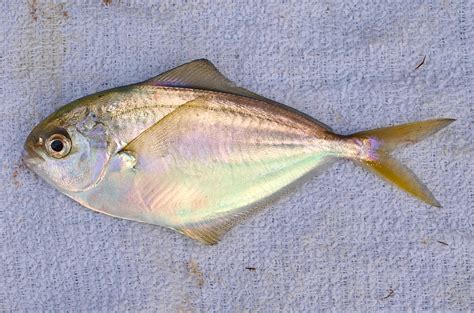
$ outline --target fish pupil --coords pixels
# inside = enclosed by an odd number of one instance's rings
[[[51,143],[51,149],[56,152],[61,152],[63,150],[64,146],[63,142],[59,140],[53,140]]]

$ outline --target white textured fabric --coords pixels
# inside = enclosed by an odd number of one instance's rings
[[[473,311],[473,149],[474,1],[270,1],[229,1],[218,3],[214,1],[34,1],[0,1],[0,155],[1,159],[0,218],[0,310],[24,311],[65,310],[100,311],[324,311]],[[100,90],[143,80],[184,62],[204,57],[209,59],[232,80],[245,87],[310,114],[342,133],[437,117],[451,117],[459,119],[443,131],[417,145],[396,153],[429,187],[445,208],[431,208],[386,184],[352,163],[341,161],[263,213],[233,229],[217,246],[207,247],[164,228],[121,220],[95,213],[70,200],[24,168],[20,160],[24,139],[35,124],[65,103]]]

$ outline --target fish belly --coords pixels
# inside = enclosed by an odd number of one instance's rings
[[[214,160],[210,162],[187,161],[175,162],[171,156],[165,157],[161,161],[162,175],[156,175],[156,166],[152,175],[138,179],[133,172],[110,171],[99,185],[94,189],[82,193],[71,195],[74,199],[89,208],[113,216],[170,227],[183,224],[197,223],[246,208],[255,204],[269,201],[273,195],[284,190],[293,183],[332,159],[325,150],[308,154],[295,151],[279,152],[270,157],[259,158],[259,153],[254,153],[254,157],[236,162],[230,162],[222,160]],[[143,181],[154,181],[154,183],[143,183]]]

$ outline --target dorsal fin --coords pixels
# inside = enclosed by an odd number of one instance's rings
[[[154,86],[162,86],[184,88],[191,88],[219,92],[227,93],[267,102],[279,106],[283,107],[288,110],[296,112],[306,117],[327,130],[332,130],[329,126],[305,114],[285,105],[270,99],[264,97],[238,86],[223,75],[218,70],[208,59],[197,59],[165,72],[155,77],[145,81],[142,84]]]
[[[223,75],[218,70],[208,59],[198,59],[182,65],[161,74],[144,82],[144,84],[155,86],[162,86],[188,88],[200,89],[205,90],[228,93],[265,101],[272,101],[245,89],[237,86]]]

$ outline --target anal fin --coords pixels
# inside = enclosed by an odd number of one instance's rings
[[[223,216],[210,220],[192,224],[173,227],[175,230],[193,239],[197,240],[202,243],[208,245],[213,245],[218,243],[223,235],[228,232],[231,228],[250,215],[251,215],[254,210],[250,210],[249,212],[240,212],[233,214],[227,214]]]

